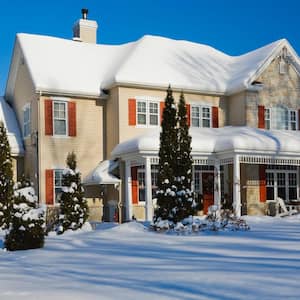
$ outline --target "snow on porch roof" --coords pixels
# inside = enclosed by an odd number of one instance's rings
[[[21,134],[15,114],[13,110],[5,100],[3,97],[0,97],[0,121],[2,121],[7,131],[7,135],[9,143],[11,149],[11,153],[14,157],[15,156],[23,155],[24,151],[21,135]]]
[[[228,152],[255,153],[263,153],[271,155],[283,155],[300,156],[300,132],[296,131],[278,130],[268,130],[246,127],[239,127],[227,126],[229,127],[217,128],[193,128],[189,131],[192,137],[192,155],[203,154],[218,154]],[[112,157],[118,157],[133,153],[146,153],[157,155],[159,148],[159,130],[152,130],[142,136],[137,137],[119,144],[114,149],[112,152]]]
[[[119,179],[110,173],[118,167],[118,161],[109,160],[105,160],[105,161],[100,162],[96,168],[91,172],[90,172],[82,182],[86,185],[90,185],[109,184],[116,184],[120,183],[120,179]]]

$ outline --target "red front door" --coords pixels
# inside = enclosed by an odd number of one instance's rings
[[[209,206],[214,204],[214,174],[211,172],[204,172],[206,173],[202,173],[202,181],[203,201],[203,206],[204,214],[207,214]]]

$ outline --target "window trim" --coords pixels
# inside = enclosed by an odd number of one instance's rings
[[[208,105],[196,104],[190,104],[191,116],[191,123],[190,121],[191,127],[196,128],[212,128],[212,106]],[[201,126],[194,126],[193,123],[193,119],[196,119],[194,118],[193,117],[193,108],[199,108],[199,120],[198,118],[199,124]],[[209,110],[209,119],[203,117],[203,108],[208,108]],[[208,120],[210,121],[210,125],[209,127],[205,127],[203,126],[203,122],[204,120]]]
[[[60,137],[64,138],[69,136],[68,127],[69,122],[68,109],[68,101],[62,99],[56,98],[54,100],[53,98],[52,112],[53,116],[52,120],[53,124],[53,137]],[[65,114],[66,130],[65,134],[59,134],[55,133],[55,120],[62,120],[60,119],[55,118],[55,104],[62,104],[62,102],[65,106]]]
[[[64,170],[64,168],[56,168],[54,169],[53,170],[53,205],[55,205],[59,204],[59,203],[56,198],[56,188],[61,188],[61,189],[63,188],[62,181],[63,174]],[[56,186],[56,171],[60,171],[61,173],[61,186]]]
[[[31,135],[32,128],[31,127],[31,105],[32,104],[28,103],[24,105],[23,110],[23,138],[25,139],[30,137]],[[28,108],[29,113],[29,117],[27,122],[25,124],[25,112]],[[25,125],[29,125],[28,130],[28,132],[25,136]]]
[[[160,120],[161,116],[160,107],[160,100],[150,99],[137,98],[136,101],[136,127],[139,128],[155,128],[160,126]],[[138,121],[139,123],[138,114],[139,116],[138,107],[138,103],[145,103],[146,105],[146,113],[145,111],[146,117],[146,124],[139,124]],[[157,124],[156,125],[150,124],[150,104],[153,103],[157,105]],[[156,114],[151,113],[151,115],[156,115]]]

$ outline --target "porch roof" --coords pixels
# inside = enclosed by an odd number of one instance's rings
[[[222,128],[191,128],[190,133],[192,137],[192,156],[205,154],[207,155],[227,153],[232,153],[263,154],[285,156],[300,157],[300,131],[274,130],[265,130],[256,128],[227,126]],[[121,157],[127,155],[136,153],[157,155],[159,148],[159,140],[160,130],[151,130],[145,134],[126,141],[116,146],[112,152],[112,157]]]
[[[116,184],[120,183],[120,179],[110,173],[118,167],[118,161],[110,160],[106,160],[101,162],[100,162],[97,167],[93,170],[84,178],[83,183],[83,184],[88,185],[111,184]]]
[[[0,121],[2,121],[6,129],[7,133],[8,140],[11,150],[12,157],[13,156],[22,156],[24,153],[24,151],[21,132],[17,121],[16,116],[13,110],[3,97],[0,97]]]

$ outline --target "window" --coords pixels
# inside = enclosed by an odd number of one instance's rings
[[[54,180],[55,198],[55,202],[58,203],[61,197],[63,184],[62,185],[63,169],[55,169],[54,172]]]
[[[265,129],[270,129],[271,127],[271,110],[270,108],[266,108],[265,111]]]
[[[145,202],[146,191],[145,186],[145,174],[144,169],[138,169],[137,177],[138,181],[139,197],[139,202]]]
[[[201,106],[192,106],[192,127],[207,127],[207,128],[211,127],[211,107]]]
[[[271,108],[265,108],[265,128],[268,129],[291,130],[297,130],[297,112],[296,110],[288,109],[288,108],[284,106],[279,105]]]
[[[67,108],[67,103],[65,102],[59,101],[55,101],[53,104],[53,109],[54,135],[67,135],[67,111],[66,106]]]
[[[137,100],[137,124],[140,125],[146,125],[155,126],[159,125],[159,104],[158,102]]]
[[[141,166],[138,170],[137,172],[138,188],[139,202],[145,202],[146,200],[146,190],[145,175],[145,171],[144,166]],[[152,198],[156,198],[156,194],[158,187],[158,165],[152,165],[151,168],[151,176],[152,194]]]
[[[30,135],[31,133],[31,109],[30,104],[27,104],[23,109],[23,137],[26,137]]]

